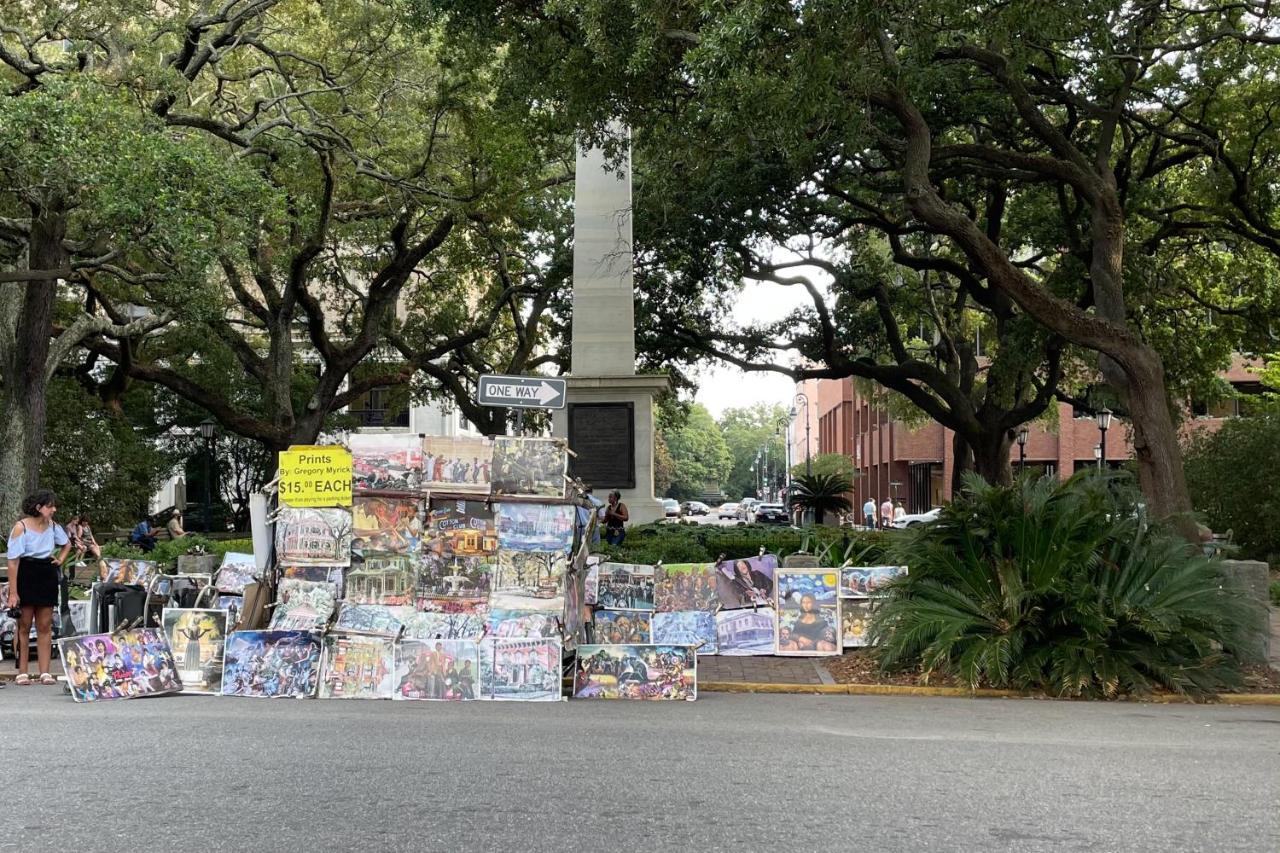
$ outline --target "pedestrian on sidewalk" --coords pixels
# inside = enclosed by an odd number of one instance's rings
[[[894,509],[892,501],[887,497],[880,506],[881,525],[882,529],[890,529],[893,518]]]
[[[873,529],[876,527],[876,505],[872,497],[868,497],[863,506],[863,515],[866,527]]]
[[[52,685],[57,681],[49,672],[52,646],[53,608],[58,605],[61,565],[70,550],[70,542],[65,530],[52,520],[57,508],[57,496],[50,490],[40,490],[25,498],[22,505],[23,516],[12,526],[7,545],[9,591],[7,607],[19,609],[16,639],[18,672],[15,684],[28,685],[33,683],[28,673],[30,652],[30,631],[34,622],[37,635],[37,657],[39,684]]]
[[[609,545],[621,545],[625,538],[625,525],[629,518],[629,512],[625,504],[621,502],[621,495],[619,491],[615,490],[608,495],[608,503],[605,509],[605,538]]]

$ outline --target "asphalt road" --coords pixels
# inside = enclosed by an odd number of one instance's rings
[[[264,700],[192,696],[75,705],[55,688],[10,688],[0,691],[6,793],[0,850],[116,851],[327,850],[598,851],[1018,850],[1269,851],[1280,849],[1280,709],[910,698],[705,695],[695,703],[583,702],[538,704]]]

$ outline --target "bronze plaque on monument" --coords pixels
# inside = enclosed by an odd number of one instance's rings
[[[576,456],[570,456],[568,472],[596,490],[636,488],[635,465],[634,403],[571,403],[568,407],[568,445]]]

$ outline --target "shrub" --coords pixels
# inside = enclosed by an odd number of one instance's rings
[[[176,566],[177,557],[202,550],[206,553],[222,555],[229,551],[248,553],[253,553],[252,541],[248,539],[234,540],[210,540],[196,534],[192,534],[177,540],[166,540],[158,542],[153,550],[148,554],[136,547],[126,543],[112,542],[103,543],[100,548],[105,559],[140,559],[151,560],[169,567]]]
[[[964,495],[944,509],[937,523],[909,531],[890,552],[890,561],[909,565],[909,574],[893,584],[872,625],[883,669],[920,667],[925,678],[935,672],[954,674],[971,687],[983,685],[1041,690],[1057,696],[1113,696],[1162,688],[1202,698],[1239,683],[1239,664],[1233,652],[1249,642],[1251,603],[1225,583],[1218,563],[1193,550],[1171,529],[1142,520],[1137,495],[1122,477],[1085,472],[1064,483],[1024,478],[1011,487],[995,487],[971,477]]]
[[[823,527],[802,530],[788,527],[750,524],[724,527],[712,525],[657,523],[629,527],[624,544],[614,547],[602,542],[600,550],[613,561],[639,564],[701,562],[716,561],[721,555],[736,557],[756,554],[762,549],[781,558],[800,551],[818,554],[825,559],[843,561],[845,555],[878,562],[884,554],[888,534]]]
[[[1280,481],[1274,474],[1280,467],[1280,409],[1274,404],[1260,414],[1227,420],[1217,432],[1198,435],[1191,443],[1185,456],[1187,484],[1194,504],[1215,531],[1232,530],[1242,556],[1264,560],[1280,552]]]

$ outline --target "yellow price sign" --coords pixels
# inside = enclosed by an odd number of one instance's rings
[[[279,453],[279,467],[280,471],[279,494],[281,503],[291,507],[343,507],[352,505],[352,457],[345,448],[334,446],[295,446]]]

